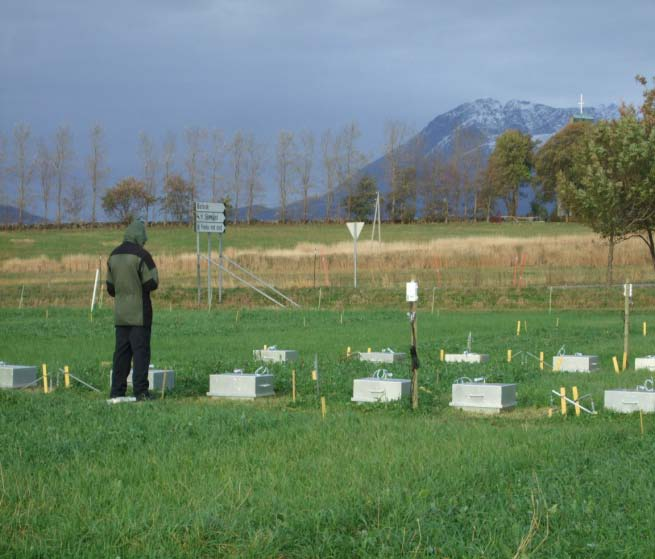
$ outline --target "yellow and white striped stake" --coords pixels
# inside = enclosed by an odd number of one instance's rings
[[[70,388],[70,377],[69,366],[65,365],[67,366],[64,366],[64,384],[65,388]]]
[[[647,336],[647,323],[645,320],[642,325],[642,328],[643,336]]]
[[[292,371],[292,400],[295,404],[296,400],[296,371],[294,368]]]
[[[519,336],[520,336],[521,330],[521,322],[519,319],[517,322],[516,335]]]
[[[326,401],[324,396],[321,396],[321,410],[322,418],[325,419],[326,415],[326,410],[327,412],[326,405]]]
[[[561,412],[563,416],[567,416],[567,402],[565,398],[566,398],[566,390],[565,386],[560,388]]]
[[[540,370],[544,370],[544,353],[542,350],[539,354],[539,364]]]
[[[622,370],[625,371],[627,369],[628,357],[627,353],[625,351],[623,354],[622,366]]]
[[[442,361],[443,362],[445,358],[445,351],[444,349],[440,349],[440,361]]]
[[[558,356],[556,360],[555,361],[554,371],[559,372],[561,369],[562,364],[563,360],[563,356]]]
[[[42,364],[43,385],[43,390],[45,394],[48,394],[49,390],[48,383],[48,376],[46,363]]]
[[[573,386],[572,390],[573,394],[573,399],[575,402],[575,410],[576,416],[580,416],[581,412],[579,402],[579,395],[577,386]]]
[[[613,362],[614,369],[616,374],[620,374],[620,370],[618,360],[616,356],[613,356],[612,360]]]
[[[511,363],[512,359],[512,351],[513,350],[509,349],[507,351],[507,362],[510,363]]]

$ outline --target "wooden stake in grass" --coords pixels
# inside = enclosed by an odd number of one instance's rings
[[[544,353],[542,350],[539,354],[539,366],[540,370],[544,371]]]
[[[64,384],[65,388],[70,388],[70,375],[69,368],[66,364],[66,366],[64,366]]]
[[[512,351],[513,350],[509,349],[507,351],[507,362],[510,363],[511,363],[512,359]]]
[[[563,356],[559,355],[561,356],[558,356],[555,362],[554,371],[558,372],[562,369],[561,368],[563,361]]]
[[[319,291],[318,304],[317,310],[321,311],[320,310],[321,308],[322,294],[322,289],[323,288],[319,287]]]
[[[161,399],[164,399],[167,385],[167,372],[165,369],[163,373],[162,386],[161,395]]]
[[[236,313],[235,319],[235,323],[238,323],[239,319],[239,310],[237,310]]]
[[[612,360],[613,362],[614,369],[616,374],[620,374],[620,370],[618,360],[616,356],[613,356]]]
[[[566,392],[566,388],[561,386],[560,391],[560,396],[561,412],[563,416],[567,416],[567,409]]]
[[[23,305],[24,289],[24,283],[21,288],[21,290],[19,302],[19,309],[22,309]]]
[[[327,412],[326,405],[326,401],[324,396],[321,396],[321,410],[322,418],[325,419],[326,415],[326,410]]]
[[[632,298],[632,284],[628,283],[627,278],[624,287],[624,347],[623,370],[627,369],[627,358],[629,354],[629,337],[630,331],[629,327],[630,309]]]
[[[581,412],[579,402],[579,395],[577,386],[573,386],[572,391],[573,395],[573,399],[575,402],[575,412],[576,416],[580,416]]]
[[[444,349],[440,349],[440,361],[442,361],[443,362],[445,358],[445,351]]]
[[[292,402],[296,403],[296,371],[294,368],[292,371]]]
[[[623,353],[622,365],[622,369],[624,372],[627,368],[627,366],[628,356],[626,352]]]
[[[640,428],[641,436],[645,435],[644,434],[643,414],[643,413],[641,409],[640,410]]]
[[[43,389],[44,393],[48,394],[49,390],[48,383],[48,376],[47,367],[45,363],[42,366]]]
[[[520,336],[521,330],[521,322],[519,319],[517,322],[516,335],[519,336]]]
[[[645,320],[642,325],[642,332],[644,337],[647,336],[647,323]]]
[[[433,287],[432,294],[431,315],[432,314],[434,314],[435,299],[435,295],[436,287]]]
[[[343,325],[343,311],[341,311],[340,316],[340,324]]]
[[[524,320],[523,323],[523,327],[526,334],[528,333],[528,329],[527,320]]]
[[[351,348],[352,347],[348,346],[346,352],[346,357],[351,357]]]

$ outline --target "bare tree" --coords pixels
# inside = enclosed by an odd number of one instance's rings
[[[226,149],[224,137],[222,131],[215,129],[211,135],[211,150],[209,156],[209,168],[210,178],[211,198],[212,202],[217,202],[224,193],[220,187],[221,179],[221,170],[223,165]]]
[[[30,153],[31,145],[31,129],[29,125],[23,124],[17,124],[14,129],[14,156],[15,160],[13,172],[17,180],[16,205],[18,210],[18,223],[23,224],[23,216],[30,194],[29,190],[34,168],[34,162]]]
[[[233,223],[238,223],[239,198],[243,185],[243,181],[242,177],[244,162],[245,140],[241,131],[237,131],[234,136],[232,141],[229,147],[229,151],[231,155],[232,185],[232,190],[234,194],[234,207]]]
[[[174,169],[176,146],[176,141],[175,136],[172,132],[168,132],[164,140],[162,151],[163,180],[163,184],[166,185]]]
[[[90,153],[87,159],[87,168],[91,185],[92,196],[91,213],[91,219],[92,223],[96,223],[97,218],[96,209],[99,191],[102,182],[106,177],[108,173],[108,169],[105,165],[105,151],[103,141],[104,132],[101,124],[95,124],[90,131],[91,147]]]
[[[263,147],[257,143],[253,134],[249,134],[246,138],[245,142],[246,162],[247,175],[246,178],[246,190],[247,204],[246,221],[249,225],[254,217],[253,213],[253,209],[257,195],[261,192],[262,188],[261,183],[261,173],[263,161]]]
[[[4,204],[5,202],[4,180],[5,176],[5,168],[7,153],[6,141],[3,135],[0,133],[0,205]]]
[[[323,167],[325,186],[325,219],[329,222],[332,217],[332,212],[334,201],[334,193],[336,185],[337,177],[336,160],[334,154],[334,146],[329,128],[322,136],[321,141],[321,154]]]
[[[302,196],[303,212],[303,221],[308,222],[309,191],[313,188],[312,175],[312,171],[314,159],[314,148],[315,142],[313,133],[309,131],[301,132],[300,140],[301,144],[301,150],[298,155],[297,166],[298,174],[300,181],[300,187]]]
[[[73,157],[72,142],[72,136],[68,126],[60,126],[57,130],[55,138],[55,150],[53,158],[53,162],[56,184],[56,197],[57,205],[56,222],[59,226],[62,222],[63,199],[65,187]]]
[[[193,200],[198,200],[202,193],[201,191],[204,179],[205,165],[205,152],[204,145],[207,135],[206,130],[196,127],[186,130],[187,154],[187,158],[185,164],[188,175],[188,182],[193,195]]]
[[[287,210],[288,200],[292,186],[291,177],[295,156],[295,148],[293,134],[290,132],[282,131],[279,133],[276,153],[276,166],[278,183],[280,207],[280,222],[285,223],[287,219]]]
[[[75,223],[80,221],[82,212],[84,208],[85,192],[84,187],[77,184],[73,184],[70,189],[69,195],[64,198],[64,207],[68,221]]]
[[[345,188],[347,198],[345,207],[346,209],[347,218],[350,219],[352,212],[352,205],[351,201],[354,199],[356,183],[355,176],[358,170],[365,164],[366,160],[365,156],[357,148],[356,143],[361,134],[357,124],[354,120],[344,128],[337,139],[335,151],[338,153],[337,164],[337,169],[339,182],[339,186]]]
[[[143,172],[142,179],[144,185],[149,196],[149,200],[156,200],[156,194],[157,186],[156,177],[159,163],[156,155],[154,143],[146,132],[141,132],[139,136],[139,155],[141,160]],[[155,204],[146,203],[145,209],[145,216],[147,221],[155,219]],[[149,214],[152,207],[152,215]]]
[[[37,164],[39,175],[41,192],[44,209],[44,221],[48,222],[48,209],[54,176],[54,168],[52,155],[45,141],[41,140],[38,145]]]
[[[399,121],[390,120],[385,123],[385,173],[389,186],[389,199],[388,203],[390,215],[392,220],[396,219],[396,204],[399,193],[399,181],[401,162],[401,147],[405,141],[407,134],[407,128],[405,124]]]

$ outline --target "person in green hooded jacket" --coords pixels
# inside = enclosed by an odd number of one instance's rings
[[[110,398],[126,396],[127,380],[131,364],[134,396],[139,400],[150,399],[148,376],[152,319],[153,314],[150,293],[157,289],[159,281],[157,269],[151,255],[144,247],[147,240],[145,225],[142,221],[136,220],[131,223],[126,230],[123,243],[114,249],[108,260],[106,285],[108,294],[115,298],[114,317],[116,342],[113,360],[112,382]]]

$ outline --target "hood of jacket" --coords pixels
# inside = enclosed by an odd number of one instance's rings
[[[124,237],[124,241],[128,242],[135,243],[141,246],[144,246],[147,240],[145,225],[141,220],[135,220],[128,226],[125,232]]]

